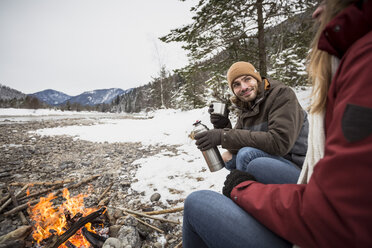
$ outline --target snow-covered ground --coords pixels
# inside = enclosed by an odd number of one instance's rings
[[[46,117],[53,118],[60,116],[98,116],[103,117],[96,125],[86,126],[72,126],[42,129],[34,132],[40,135],[69,135],[79,139],[95,142],[141,142],[143,146],[154,145],[178,145],[177,152],[173,154],[167,150],[154,156],[140,159],[134,162],[140,166],[136,174],[137,182],[131,185],[133,189],[141,192],[145,189],[144,199],[148,199],[156,191],[161,194],[161,201],[167,204],[166,200],[176,200],[185,197],[194,190],[207,189],[221,192],[224,180],[229,171],[225,169],[215,172],[209,171],[200,151],[196,148],[194,141],[190,139],[189,135],[193,128],[193,123],[198,119],[212,129],[206,107],[189,111],[173,110],[175,109],[158,110],[152,113],[143,113],[143,117],[154,117],[139,119],[122,119],[110,118],[113,114],[70,112],[65,111],[43,110],[0,109],[0,123],[7,121],[25,121],[24,117],[31,116],[38,118]],[[297,89],[296,93],[300,102],[305,109],[308,105],[309,89],[305,90]]]

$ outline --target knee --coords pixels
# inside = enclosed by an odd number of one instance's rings
[[[261,152],[261,151],[255,148],[251,147],[244,147],[240,149],[237,154],[237,160],[240,161],[244,161],[248,162],[256,157],[259,152]]]
[[[198,222],[198,219],[200,219],[200,215],[204,215],[208,211],[210,202],[208,200],[211,196],[211,192],[207,190],[199,190],[201,191],[197,191],[193,192],[186,197],[184,204],[184,209],[183,220],[185,225],[189,225],[193,223]]]
[[[261,151],[257,149],[252,147],[242,147],[238,152],[236,158],[236,169],[244,171],[246,171],[247,168],[250,162],[252,162],[256,157],[257,159],[257,154]]]
[[[193,192],[186,197],[184,204],[184,209],[185,211],[191,208],[194,208],[195,203],[197,202],[199,197],[200,197],[200,191],[196,191],[194,192]]]
[[[254,173],[257,169],[258,168],[264,168],[267,163],[267,159],[263,157],[264,158],[257,158],[253,160],[249,163],[249,168],[247,168],[247,172],[252,173]]]
[[[203,201],[208,193],[208,191],[204,190],[199,190],[201,191],[197,191],[193,192],[186,197],[184,204],[184,215],[189,215],[189,213],[200,210],[202,207],[203,209]]]

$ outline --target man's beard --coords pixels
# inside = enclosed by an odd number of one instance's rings
[[[258,94],[258,86],[252,86],[248,88],[241,92],[240,93],[238,96],[239,99],[244,102],[250,102],[255,100]],[[250,92],[250,95],[246,96],[244,94],[248,92]]]

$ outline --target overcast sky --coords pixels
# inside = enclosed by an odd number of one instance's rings
[[[165,35],[172,29],[191,23],[192,14],[189,8],[195,4],[196,0],[181,2],[177,0],[6,0],[0,0],[0,83],[25,93],[32,93],[46,89],[54,89],[70,95],[77,95],[85,91],[108,88],[118,88],[127,89],[146,84],[159,74],[160,64],[165,64],[168,70],[179,68],[187,64],[186,52],[181,49],[181,44],[176,43],[166,44],[160,41],[158,37]]]

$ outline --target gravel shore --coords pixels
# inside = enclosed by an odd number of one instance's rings
[[[70,118],[66,119],[19,122],[4,121],[0,123],[0,199],[4,199],[8,194],[7,184],[19,183],[20,186],[11,186],[15,192],[22,188],[22,183],[43,182],[54,182],[60,180],[71,180],[76,183],[98,174],[98,177],[89,182],[71,190],[69,194],[74,195],[82,193],[90,193],[85,202],[87,206],[97,205],[99,197],[110,184],[113,184],[107,195],[106,203],[114,217],[118,219],[125,214],[115,212],[115,207],[129,208],[138,211],[148,211],[169,208],[156,201],[141,201],[141,192],[137,192],[131,189],[130,185],[135,181],[134,177],[138,165],[132,165],[135,160],[153,155],[165,150],[174,151],[176,146],[149,146],[145,147],[140,143],[106,143],[98,143],[81,140],[68,136],[40,136],[31,132],[39,129],[75,125],[94,125],[98,120],[83,118]],[[181,239],[181,225],[168,224],[150,221],[153,224],[157,224],[165,231],[164,236],[165,243],[161,244],[157,241],[161,235],[154,231],[138,226],[141,237],[141,247],[174,247]],[[3,214],[15,207],[11,204],[0,213],[0,236],[18,228],[23,225],[17,214],[7,216]],[[51,185],[38,186],[29,187],[31,192],[46,189]],[[161,217],[178,219],[182,218],[182,212],[172,216],[166,215]],[[27,210],[23,210],[24,214],[29,221]],[[171,207],[173,202],[168,202]]]

